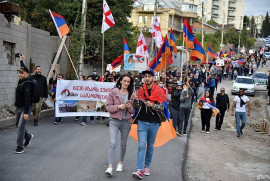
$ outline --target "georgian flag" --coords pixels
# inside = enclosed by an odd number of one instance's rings
[[[241,50],[241,53],[245,54],[245,47],[243,46]]]
[[[140,36],[139,36],[136,50],[136,54],[139,54],[146,55],[147,59],[148,57],[148,52],[146,42],[142,32],[141,30]]]
[[[161,32],[160,25],[160,24],[156,16],[155,16],[153,20],[153,25],[151,31],[153,37],[158,48],[159,47],[163,44],[163,42],[164,40]]]
[[[260,54],[263,54],[264,52],[264,48],[263,48],[260,50]]]
[[[107,0],[103,0],[103,15],[102,28],[101,33],[103,33],[108,29],[111,27],[113,27],[115,24],[112,14],[108,5],[106,1]]]

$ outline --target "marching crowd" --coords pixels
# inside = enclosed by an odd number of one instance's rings
[[[188,65],[183,67],[183,74],[175,68],[171,70],[170,68],[165,72],[161,72],[158,77],[152,70],[146,70],[141,73],[137,73],[131,74],[131,72],[121,75],[117,73],[106,71],[103,77],[99,77],[94,69],[92,76],[80,76],[80,80],[91,81],[116,82],[115,87],[110,93],[106,105],[106,109],[110,114],[110,118],[108,124],[110,132],[110,145],[108,153],[108,167],[104,173],[111,177],[113,173],[114,156],[116,148],[118,131],[121,135],[120,159],[116,169],[120,173],[123,169],[123,163],[126,151],[126,144],[131,125],[130,123],[138,125],[138,139],[137,170],[131,174],[135,178],[143,179],[143,175],[148,176],[151,174],[150,167],[154,150],[154,145],[159,126],[170,117],[163,110],[168,110],[173,122],[173,126],[179,137],[180,136],[187,134],[187,128],[192,107],[195,106],[201,110],[201,116],[202,132],[210,133],[210,121],[212,116],[216,116],[216,121],[215,130],[221,130],[225,112],[229,111],[230,105],[229,97],[225,92],[225,88],[221,87],[219,93],[216,93],[216,98],[214,98],[215,92],[218,88],[218,84],[224,79],[235,79],[237,75],[245,75],[250,76],[253,72],[253,66],[249,61],[245,61],[241,64],[236,66],[227,65],[220,67],[213,65]],[[14,153],[22,153],[29,144],[34,135],[29,133],[25,130],[25,124],[31,113],[31,106],[34,110],[35,120],[33,125],[38,126],[38,122],[40,109],[43,100],[47,98],[48,88],[44,84],[45,77],[41,75],[41,67],[37,66],[35,75],[30,77],[28,68],[23,63],[23,55],[20,56],[21,67],[18,71],[19,75],[19,80],[16,92],[20,97],[16,97],[16,106],[18,111],[16,115],[18,130],[17,148]],[[244,95],[244,90],[240,88],[239,95],[234,98],[231,113],[236,119],[237,136],[242,135],[246,120],[246,105],[248,105],[248,110],[247,115],[250,115],[251,108],[248,97]],[[39,76],[38,83],[43,84],[39,101],[32,106],[31,104],[32,86],[27,80],[33,79]],[[53,76],[50,80],[50,86],[52,98],[55,102],[57,80],[65,79],[63,75],[58,74],[54,80]],[[82,126],[87,125],[87,117],[82,115]],[[62,121],[60,117],[56,117],[54,124],[58,125]],[[203,96],[200,99],[199,88],[204,86]],[[90,117],[92,123],[95,117]],[[214,110],[219,110],[216,114]],[[77,121],[80,117],[75,118]],[[167,102],[167,105],[162,103]]]

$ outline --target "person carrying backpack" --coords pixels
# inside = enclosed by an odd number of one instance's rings
[[[29,69],[24,65],[23,60],[24,56],[21,54],[19,55],[21,68],[18,71],[19,80],[18,83],[16,90],[16,96],[15,103],[16,109],[15,113],[16,121],[16,126],[18,127],[17,132],[17,147],[14,153],[19,154],[24,152],[24,148],[28,146],[30,142],[33,137],[33,134],[28,133],[28,132],[25,127],[26,123],[29,119],[29,115],[31,114],[32,96],[33,90],[33,85],[30,78],[29,73]]]

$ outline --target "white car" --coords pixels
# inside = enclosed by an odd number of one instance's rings
[[[270,59],[270,52],[264,52],[264,57],[268,59]]]
[[[253,80],[252,77],[242,76],[238,76],[233,82],[233,86],[231,92],[232,95],[236,94],[240,94],[239,93],[240,88],[243,88],[245,90],[245,94],[248,95],[255,96],[255,85]]]
[[[266,73],[264,72],[258,72],[254,73],[252,77],[254,81],[255,85],[255,90],[258,91],[263,91],[267,90],[268,77]]]

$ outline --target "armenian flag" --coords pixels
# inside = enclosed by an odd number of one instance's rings
[[[207,52],[209,56],[216,59],[217,58],[216,54],[214,54],[209,46],[207,48]]]
[[[124,54],[130,54],[130,51],[125,38],[123,38],[123,46]]]
[[[201,60],[203,64],[204,63],[206,62],[206,57],[205,52],[199,41],[198,41],[196,37],[194,39],[194,49],[191,50],[190,56],[192,60]]]
[[[124,54],[121,55],[114,59],[112,63],[111,62],[112,69],[113,69],[121,65],[123,65],[124,61]]]
[[[70,32],[70,30],[65,21],[64,17],[50,10],[49,11],[53,20],[58,33],[61,39]]]
[[[177,49],[175,40],[172,28],[170,29],[169,38],[170,38],[169,41],[170,47],[172,52],[173,51],[176,55],[177,53]]]
[[[234,50],[230,48],[230,55],[236,54],[235,53],[235,51]]]
[[[223,55],[223,52],[224,51],[220,50],[219,55],[220,59]]]
[[[184,19],[183,30],[183,39],[185,43],[187,48],[192,49],[194,48],[194,35],[192,31],[192,29],[188,22],[186,18]]]
[[[162,45],[157,54],[150,63],[149,66],[149,68],[157,72],[161,71],[162,69],[166,67],[166,62],[169,66],[170,65],[173,63],[172,55],[170,47],[167,36],[167,34]]]

